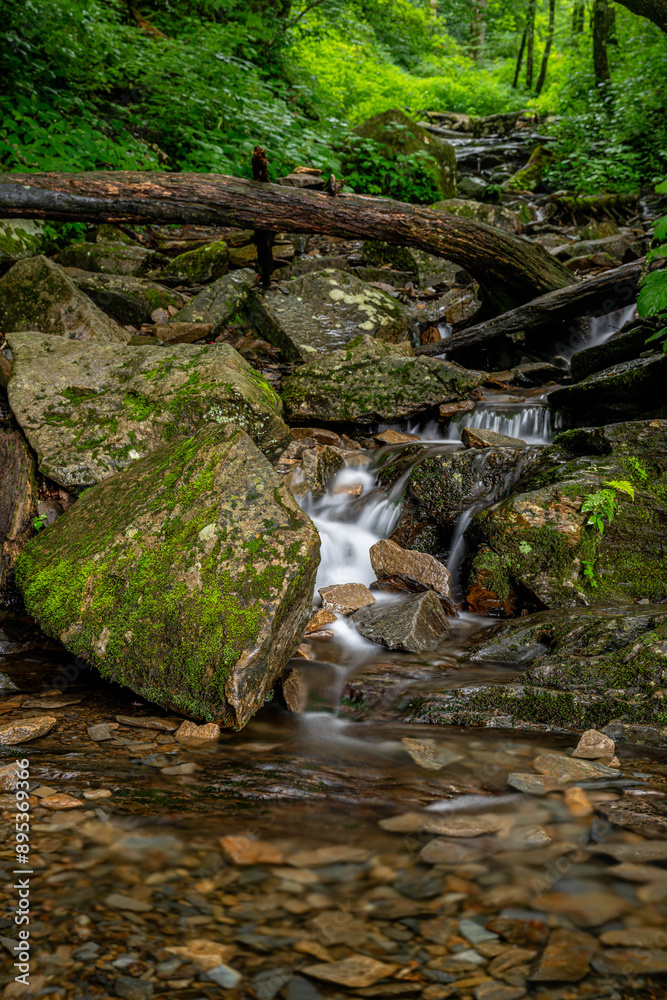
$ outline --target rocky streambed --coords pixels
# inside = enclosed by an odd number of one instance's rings
[[[0,690],[0,847],[8,876],[14,863],[15,760],[29,759],[33,909],[30,987],[15,982],[9,959],[4,996],[243,998],[294,1000],[379,996],[500,1000],[665,996],[667,876],[667,623],[664,359],[630,305],[525,339],[514,335],[492,341],[462,365],[447,356],[447,337],[473,318],[484,292],[460,267],[414,250],[314,236],[279,237],[271,289],[257,287],[252,232],[156,228],[150,237],[103,226],[55,256],[15,250],[0,279],[2,419]],[[551,214],[540,191],[495,205],[455,198],[441,208],[535,237],[583,277],[642,254],[651,214],[574,226]],[[458,162],[486,185],[513,171],[524,140],[456,139],[458,124],[429,117],[429,129],[454,131]],[[11,878],[6,880],[0,944],[10,957],[16,936]],[[437,343],[442,353],[424,357],[418,348]]]

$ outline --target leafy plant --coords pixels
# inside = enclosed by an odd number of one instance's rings
[[[432,176],[433,162],[426,151],[420,150],[409,154],[399,152],[391,153],[383,144],[372,139],[350,135],[341,151],[344,161],[343,167],[347,189],[361,193],[390,197],[400,201],[427,204],[433,203],[442,197]]]
[[[33,519],[33,529],[37,532],[43,529],[47,525],[48,519],[46,513],[38,516]]]
[[[657,270],[645,272],[640,282],[640,289],[637,302],[638,313],[640,317],[647,318],[667,316],[667,267],[663,267]],[[667,215],[657,221],[652,241],[654,245],[647,255],[646,259],[647,267],[652,260],[667,258]],[[647,339],[646,343],[662,341],[663,352],[667,352],[667,325],[652,333]],[[667,180],[656,186],[656,193],[667,193]]]
[[[598,587],[598,583],[595,577],[595,575],[592,561],[583,559],[581,561],[583,574],[585,578],[589,583],[591,587],[596,588]]]
[[[633,484],[626,480],[620,481],[615,480],[603,482],[606,489],[602,489],[589,494],[585,497],[580,510],[585,513],[590,513],[586,523],[596,527],[602,536],[605,528],[605,522],[610,523],[614,518],[617,506],[617,490],[626,494],[634,501],[635,490]]]

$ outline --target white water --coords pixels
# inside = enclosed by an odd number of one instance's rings
[[[447,441],[460,442],[462,429],[466,426],[494,431],[509,436],[519,438],[532,445],[548,444],[553,441],[554,434],[562,425],[561,415],[553,412],[545,405],[531,405],[510,404],[503,406],[496,404],[485,406],[478,406],[474,411],[456,416],[450,423],[447,430]]]
[[[579,351],[606,343],[615,333],[636,317],[636,305],[632,304],[602,316],[592,316],[589,320],[589,332],[585,335],[577,334],[572,338],[568,347],[559,353],[568,361]]]

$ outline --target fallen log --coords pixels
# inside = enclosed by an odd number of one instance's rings
[[[432,343],[416,349],[415,353],[432,356],[444,353],[451,355],[518,332],[536,333],[557,323],[579,318],[605,315],[632,303],[637,296],[638,284],[645,258],[637,260],[606,272],[594,278],[552,291],[501,315],[494,319],[457,331],[443,341]]]
[[[52,220],[143,224],[168,223],[235,226],[281,232],[314,232],[332,236],[382,240],[392,244],[416,248],[458,263],[481,284],[489,316],[571,283],[573,276],[538,244],[487,225],[417,206],[381,198],[350,194],[331,198],[329,194],[212,174],[120,172],[0,174],[0,217],[46,218]]]

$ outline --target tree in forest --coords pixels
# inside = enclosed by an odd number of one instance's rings
[[[549,17],[547,33],[540,72],[536,87],[536,94],[538,95],[542,92],[546,79],[548,61],[552,45],[554,32],[555,12],[555,0],[549,0]]]
[[[598,86],[605,87],[611,80],[607,50],[609,22],[608,4],[607,0],[594,0],[592,21],[593,37],[593,59],[595,80]]]
[[[486,34],[486,16],[488,4],[488,0],[472,0],[471,24],[470,37],[470,53],[471,57],[475,63],[479,63],[482,58]]]
[[[526,36],[526,89],[531,91],[533,84],[534,45],[535,29],[536,0],[529,0],[527,13]]]

